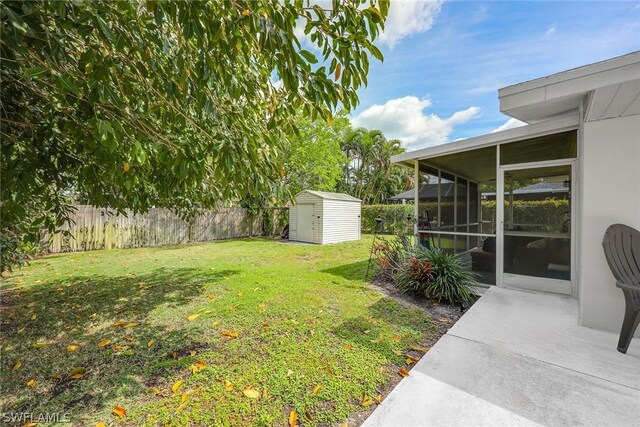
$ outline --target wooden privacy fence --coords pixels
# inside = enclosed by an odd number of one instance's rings
[[[77,211],[71,216],[74,222],[60,229],[70,231],[71,237],[57,232],[47,245],[50,252],[86,251],[90,250],[144,247],[208,241],[263,235],[263,215],[249,213],[248,209],[237,207],[225,207],[203,212],[188,222],[167,209],[155,208],[144,214],[134,214],[127,211],[127,216],[114,214],[104,209],[86,205],[76,205]]]

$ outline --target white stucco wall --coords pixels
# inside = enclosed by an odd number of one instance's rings
[[[606,262],[601,244],[604,233],[608,226],[614,223],[623,223],[640,230],[640,116],[636,115],[584,123],[581,130],[578,202],[578,232],[580,236],[578,243],[578,296],[580,307],[581,322],[584,326],[619,332],[624,312],[624,299],[621,291],[615,287],[615,281]],[[635,335],[640,336],[640,328]]]

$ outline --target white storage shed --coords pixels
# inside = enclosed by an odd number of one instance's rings
[[[295,202],[289,209],[289,240],[321,244],[359,240],[361,235],[361,200],[346,194],[306,190],[298,194],[295,198]]]

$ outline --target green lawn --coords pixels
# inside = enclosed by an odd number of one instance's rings
[[[353,413],[370,408],[384,386],[397,377],[400,366],[409,369],[405,354],[434,330],[434,324],[425,312],[400,305],[365,285],[364,276],[371,237],[364,237],[363,241],[325,246],[286,244],[265,239],[241,240],[168,247],[90,252],[56,255],[39,259],[1,283],[2,311],[0,384],[2,412],[70,413],[73,425],[123,425],[287,425],[291,410],[297,411],[301,425],[333,425],[342,423]],[[122,418],[111,413],[116,405],[127,410]]]

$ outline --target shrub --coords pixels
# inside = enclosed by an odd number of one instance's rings
[[[410,246],[410,240],[401,238],[391,238],[387,239],[381,238],[373,247],[372,254],[378,262],[376,275],[381,279],[389,281],[393,281],[400,267],[404,263],[407,254],[407,250]]]
[[[406,293],[418,295],[426,295],[426,286],[433,280],[432,271],[432,265],[426,258],[420,257],[415,254],[409,254],[399,268],[395,277],[395,282],[397,287],[402,293]]]
[[[413,205],[408,205],[395,204],[393,205],[368,205],[362,206],[361,215],[361,230],[365,233],[375,233],[375,232],[392,234],[411,233],[413,228],[413,222],[407,220],[408,217],[413,218]],[[376,218],[381,218],[383,221],[384,230],[377,230]]]
[[[427,249],[421,246],[409,252],[405,262],[398,268],[394,281],[399,290],[404,293],[419,294],[438,301],[445,300],[450,303],[469,302],[473,299],[471,288],[477,284],[477,275],[470,271],[463,261],[456,255],[438,248]]]

